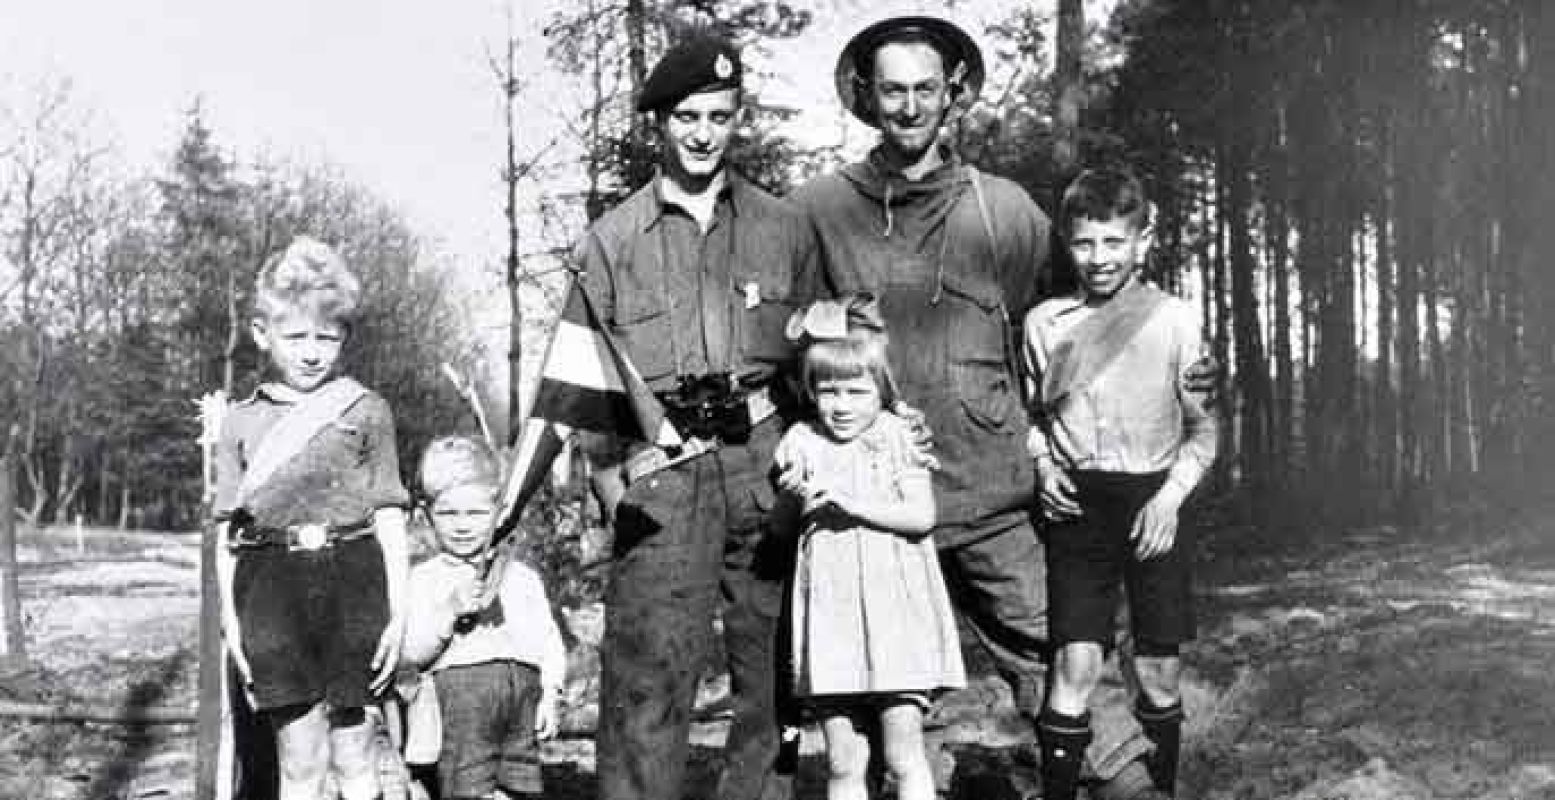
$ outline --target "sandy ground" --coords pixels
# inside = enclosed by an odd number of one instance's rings
[[[1183,798],[1296,798],[1307,800],[1393,798],[1555,799],[1555,543],[1548,526],[1532,517],[1477,528],[1474,538],[1451,532],[1354,531],[1299,543],[1275,542],[1250,530],[1220,529],[1203,538],[1201,637],[1187,654],[1189,725]],[[195,710],[197,555],[191,535],[89,532],[81,553],[70,531],[22,536],[22,595],[29,660],[0,671],[0,701]],[[47,723],[5,719],[0,731],[0,798],[164,798],[192,798],[193,726]],[[944,703],[931,734],[946,795],[969,798],[1019,797],[1035,785],[1017,746],[1029,739],[1000,682],[984,674]],[[578,734],[548,746],[548,781],[556,798],[591,798],[592,742]],[[688,797],[711,798],[723,728],[717,720],[697,726]],[[576,652],[569,702],[572,726],[586,729],[591,718],[594,662],[587,644]],[[809,735],[799,777],[800,798],[824,795],[817,738]],[[568,612],[575,631],[587,642],[599,634],[597,608]],[[714,682],[703,694],[714,707],[722,686]]]

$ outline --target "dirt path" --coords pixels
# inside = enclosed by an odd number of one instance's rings
[[[1238,555],[1256,552],[1256,542],[1230,546],[1217,560],[1207,591],[1204,616],[1211,621],[1195,653],[1204,683],[1223,688],[1209,696],[1210,725],[1201,727],[1186,774],[1192,798],[1482,798],[1486,800],[1555,798],[1555,669],[1555,539],[1548,524],[1527,519],[1497,528],[1464,527],[1480,535],[1445,532],[1412,540],[1391,529],[1370,530],[1238,563]]]
[[[1468,535],[1405,536],[1385,528],[1292,545],[1269,542],[1251,531],[1224,528],[1205,538],[1201,637],[1186,656],[1193,667],[1187,691],[1190,719],[1183,797],[1336,799],[1409,798],[1555,799],[1555,539],[1548,524],[1522,521]],[[83,558],[53,533],[23,548],[25,609],[32,663],[0,675],[0,700],[193,707],[196,580],[192,538],[132,535],[95,542]],[[191,797],[193,732],[189,727],[6,722],[0,734],[0,797],[185,799]],[[994,800],[1032,788],[1030,771],[1012,748],[1028,738],[999,681],[986,676],[948,700],[932,735],[947,755],[941,764],[953,796]],[[549,769],[556,798],[588,798],[593,746],[584,738],[553,744]],[[698,727],[691,797],[710,798],[722,729],[717,723]],[[801,766],[800,797],[822,797],[819,758],[812,738]],[[574,685],[575,713],[586,720],[587,680]],[[576,618],[586,634],[597,620],[586,612]]]
[[[197,545],[192,535],[122,534],[92,530],[86,554],[75,551],[73,538],[62,530],[23,538],[21,549],[23,607],[29,664],[6,672],[0,682],[0,700],[48,704],[87,703],[112,709],[159,707],[194,710],[196,699],[195,683],[198,604]],[[70,798],[153,798],[170,800],[192,798],[194,737],[193,726],[65,724],[4,720],[0,730],[0,797],[51,800]]]

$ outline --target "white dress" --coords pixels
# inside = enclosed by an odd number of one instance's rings
[[[806,520],[800,542],[793,590],[793,672],[797,697],[865,693],[932,692],[966,685],[958,635],[932,535],[915,539],[865,526],[823,527],[816,520]],[[861,496],[900,497],[902,477],[928,470],[912,444],[910,429],[901,418],[883,411],[869,429],[849,443],[834,442],[810,422],[793,425],[778,446],[774,458],[779,469],[797,468],[824,486]]]

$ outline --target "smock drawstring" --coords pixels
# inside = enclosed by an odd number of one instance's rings
[[[942,298],[944,283],[945,262],[949,239],[951,234],[951,226],[947,222],[942,238],[936,265],[935,288],[930,300],[930,305],[937,305]]]
[[[892,184],[887,180],[884,195],[884,212],[886,224],[884,232],[884,237],[889,238],[892,234],[894,226],[894,217],[891,205],[892,195]]]

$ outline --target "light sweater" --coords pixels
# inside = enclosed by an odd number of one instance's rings
[[[508,563],[498,595],[502,613],[499,621],[492,621],[489,613],[469,632],[457,633],[453,630],[457,611],[456,588],[471,583],[476,565],[446,554],[439,554],[413,567],[409,579],[409,611],[403,650],[405,660],[433,673],[454,666],[466,666],[507,659],[539,668],[543,687],[560,690],[566,678],[566,650],[540,576],[530,567],[516,560]]]

